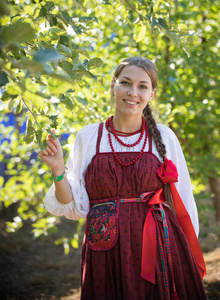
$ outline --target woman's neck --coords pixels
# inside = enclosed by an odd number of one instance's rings
[[[131,133],[140,130],[142,126],[142,117],[133,116],[119,117],[119,116],[115,114],[113,118],[113,125],[116,131],[117,130],[126,133]]]

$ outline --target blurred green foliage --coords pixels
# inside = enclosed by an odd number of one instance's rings
[[[45,144],[45,137],[52,128],[57,129],[57,135],[70,132],[70,136],[63,149],[67,155],[76,133],[81,127],[89,123],[105,120],[113,111],[109,90],[114,69],[121,59],[129,56],[140,55],[147,57],[155,62],[159,75],[159,84],[157,95],[159,102],[154,102],[156,117],[159,121],[171,127],[179,138],[184,151],[191,176],[195,195],[205,190],[210,177],[219,177],[219,160],[220,96],[219,37],[220,5],[218,0],[212,0],[207,8],[207,2],[202,0],[181,1],[105,0],[56,0],[52,1],[36,0],[3,0],[0,7],[0,84],[2,91],[0,103],[1,119],[7,118],[7,113],[12,112],[17,116],[16,128],[0,128],[1,135],[11,142],[4,141],[0,146],[0,157],[7,165],[7,173],[11,178],[3,185],[3,177],[0,177],[1,189],[1,206],[6,208],[15,202],[20,202],[15,221],[7,223],[7,229],[13,231],[22,226],[23,221],[29,218],[34,222],[33,232],[36,237],[47,233],[55,227],[56,218],[52,218],[45,210],[42,202],[45,192],[53,182],[48,167],[36,158],[30,158],[33,152],[43,148]],[[82,227],[79,224],[78,231],[68,238],[64,237],[61,241],[67,250],[70,245],[77,248],[78,234]],[[25,121],[27,125],[25,136],[19,132],[19,128]]]

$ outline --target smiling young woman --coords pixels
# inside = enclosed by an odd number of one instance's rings
[[[133,126],[141,127],[142,117],[143,111],[146,106],[152,99],[154,95],[155,91],[152,86],[151,78],[149,76],[146,71],[141,68],[134,65],[130,65],[123,68],[117,79],[112,79],[111,91],[115,98],[115,106],[114,125],[117,130],[123,131],[133,129],[137,129]]]
[[[111,86],[111,91],[115,99],[115,114],[103,123],[91,124],[83,128],[78,132],[67,162],[68,175],[64,166],[62,149],[58,139],[54,140],[50,134],[47,138],[47,147],[38,156],[50,166],[54,181],[45,198],[45,208],[54,215],[63,215],[71,219],[86,218],[86,228],[84,241],[82,247],[82,267],[81,300],[170,300],[202,300],[206,298],[201,278],[205,275],[205,265],[197,237],[199,232],[197,208],[193,196],[186,162],[179,143],[174,133],[166,126],[155,123],[149,104],[155,93],[157,85],[157,72],[155,66],[150,60],[140,57],[131,57],[122,61],[116,69]]]

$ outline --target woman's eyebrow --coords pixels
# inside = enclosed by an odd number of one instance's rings
[[[122,76],[122,78],[126,78],[128,80],[132,80],[130,78],[126,76]]]
[[[126,76],[122,76],[122,78],[126,78],[128,80],[132,80],[130,78]],[[140,83],[145,83],[150,84],[148,81],[140,81]]]

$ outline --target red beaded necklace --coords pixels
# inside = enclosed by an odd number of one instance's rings
[[[118,136],[116,133],[116,130],[114,129],[113,122],[113,116],[111,116],[106,122],[107,127],[110,127],[111,129],[111,131],[116,139],[119,143],[126,147],[133,147],[140,143],[141,139],[142,140],[144,133],[146,125],[145,119],[142,116],[142,123],[141,134],[139,138],[135,143],[131,144],[127,144],[122,141]],[[127,136],[129,136],[128,134]]]
[[[127,133],[117,130],[113,128],[113,129],[115,132],[117,136],[129,137],[130,136],[138,134],[136,133],[141,133],[142,128],[140,128],[140,129],[136,131],[131,133]],[[113,133],[113,132],[110,125],[109,119],[108,119],[105,124],[106,129],[111,133]]]
[[[140,158],[143,153],[147,142],[148,132],[145,120],[142,117],[142,125],[141,134],[139,138],[135,143],[131,144],[127,144],[122,141],[117,135],[114,128],[112,120],[113,120],[113,116],[106,121],[107,128],[108,127],[110,127],[113,134],[117,141],[122,145],[126,147],[131,147],[135,146],[140,143],[143,137],[145,129],[146,129],[146,131],[144,143],[142,148],[140,152],[131,162],[127,163],[126,164],[121,162],[121,161],[118,157],[114,149],[112,141],[110,132],[108,132],[108,138],[110,146],[115,158],[120,165],[125,166],[129,166],[133,164]]]

